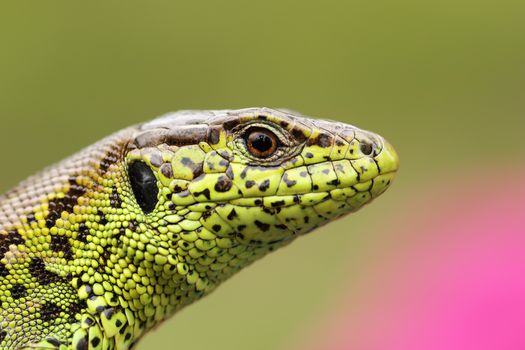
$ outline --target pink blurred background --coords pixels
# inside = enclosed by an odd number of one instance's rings
[[[525,170],[510,168],[499,172],[504,175],[496,177],[480,168],[458,178],[442,179],[441,184],[412,195],[388,217],[392,220],[379,224],[379,230],[390,230],[391,249],[372,270],[362,274],[363,280],[353,282],[366,288],[366,293],[348,298],[342,292],[338,309],[332,312],[297,349],[357,349],[364,350],[467,349],[516,350],[525,349],[525,183]]]

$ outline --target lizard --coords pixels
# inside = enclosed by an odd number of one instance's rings
[[[399,159],[392,145],[379,135],[344,123],[310,118],[287,110],[264,108],[248,108],[236,110],[179,111],[122,130],[27,179],[0,197],[0,350],[130,349],[148,331],[186,306],[208,294],[224,281],[244,267],[326,223],[359,209],[387,190],[398,168]]]

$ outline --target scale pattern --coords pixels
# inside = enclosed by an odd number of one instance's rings
[[[0,197],[0,349],[129,349],[149,330],[182,308],[212,291],[222,282],[247,265],[323,224],[360,208],[387,189],[398,167],[398,158],[391,145],[378,135],[341,123],[309,119],[294,112],[258,108],[239,110],[207,111],[181,111],[119,132],[29,179]],[[154,175],[153,190],[144,195],[154,200],[151,210],[147,210],[133,185],[134,178],[129,166],[138,162]],[[273,135],[276,147],[264,158],[254,155],[245,136],[251,129]]]

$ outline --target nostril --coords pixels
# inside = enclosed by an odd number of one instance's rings
[[[363,154],[366,155],[372,155],[374,148],[373,144],[370,143],[366,141],[362,141],[360,145],[360,149]]]

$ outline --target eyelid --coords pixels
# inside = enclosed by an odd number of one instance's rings
[[[257,128],[267,130],[275,135],[278,141],[278,147],[285,146],[293,146],[292,138],[290,134],[280,128],[269,123],[259,122],[253,122],[243,126],[238,133],[238,134],[243,136],[247,134],[253,128]]]

